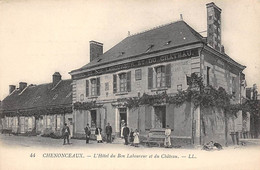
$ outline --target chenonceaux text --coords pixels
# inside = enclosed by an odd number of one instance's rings
[[[43,153],[43,158],[84,158],[83,153]]]

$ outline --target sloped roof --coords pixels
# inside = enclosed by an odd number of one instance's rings
[[[130,57],[153,52],[180,46],[197,42],[202,42],[203,38],[200,34],[193,30],[186,22],[182,21],[178,21],[172,23],[155,28],[144,32],[140,33],[127,37],[110,49],[104,53],[104,54],[85,65],[81,68],[79,70],[85,69],[97,66],[97,65],[101,65],[105,63],[125,59]]]
[[[23,109],[44,108],[56,106],[67,105],[71,105],[72,103],[72,88],[71,86],[72,80],[61,80],[54,88],[52,83],[36,85],[30,85],[25,89],[22,91],[18,89],[14,91],[2,101],[1,106],[1,110],[6,111],[10,111]]]

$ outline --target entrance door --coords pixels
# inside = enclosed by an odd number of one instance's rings
[[[154,107],[155,114],[154,115],[154,122],[153,126],[155,126],[152,128],[166,128],[166,106],[158,106]]]
[[[119,108],[120,122],[120,123],[123,122],[126,124],[127,124],[127,112],[126,108]]]
[[[90,111],[91,117],[91,127],[95,128],[97,125],[97,115],[96,110],[92,110]]]

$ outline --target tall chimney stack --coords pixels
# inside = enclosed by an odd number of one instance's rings
[[[25,82],[20,82],[19,85],[19,89],[20,91],[24,90],[27,86],[27,83]]]
[[[207,11],[207,43],[215,49],[221,52],[221,16],[221,11],[223,11],[212,2],[207,4],[206,3]]]
[[[11,94],[16,88],[16,86],[14,85],[9,85],[9,94]]]
[[[52,76],[53,80],[52,84],[53,82],[53,86],[55,86],[60,80],[61,82],[61,76],[59,72],[55,72]]]
[[[103,44],[95,41],[90,41],[90,62],[94,60],[96,58],[103,54]]]

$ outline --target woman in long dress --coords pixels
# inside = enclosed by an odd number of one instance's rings
[[[121,138],[124,138],[123,134],[123,130],[125,126],[125,121],[123,119],[121,122]]]
[[[133,135],[134,136],[134,140],[133,143],[135,147],[138,147],[139,143],[140,143],[139,138],[139,133],[137,129],[136,129]]]
[[[102,143],[102,138],[101,134],[102,130],[99,126],[98,129],[97,127],[95,133],[96,135],[97,143]]]

